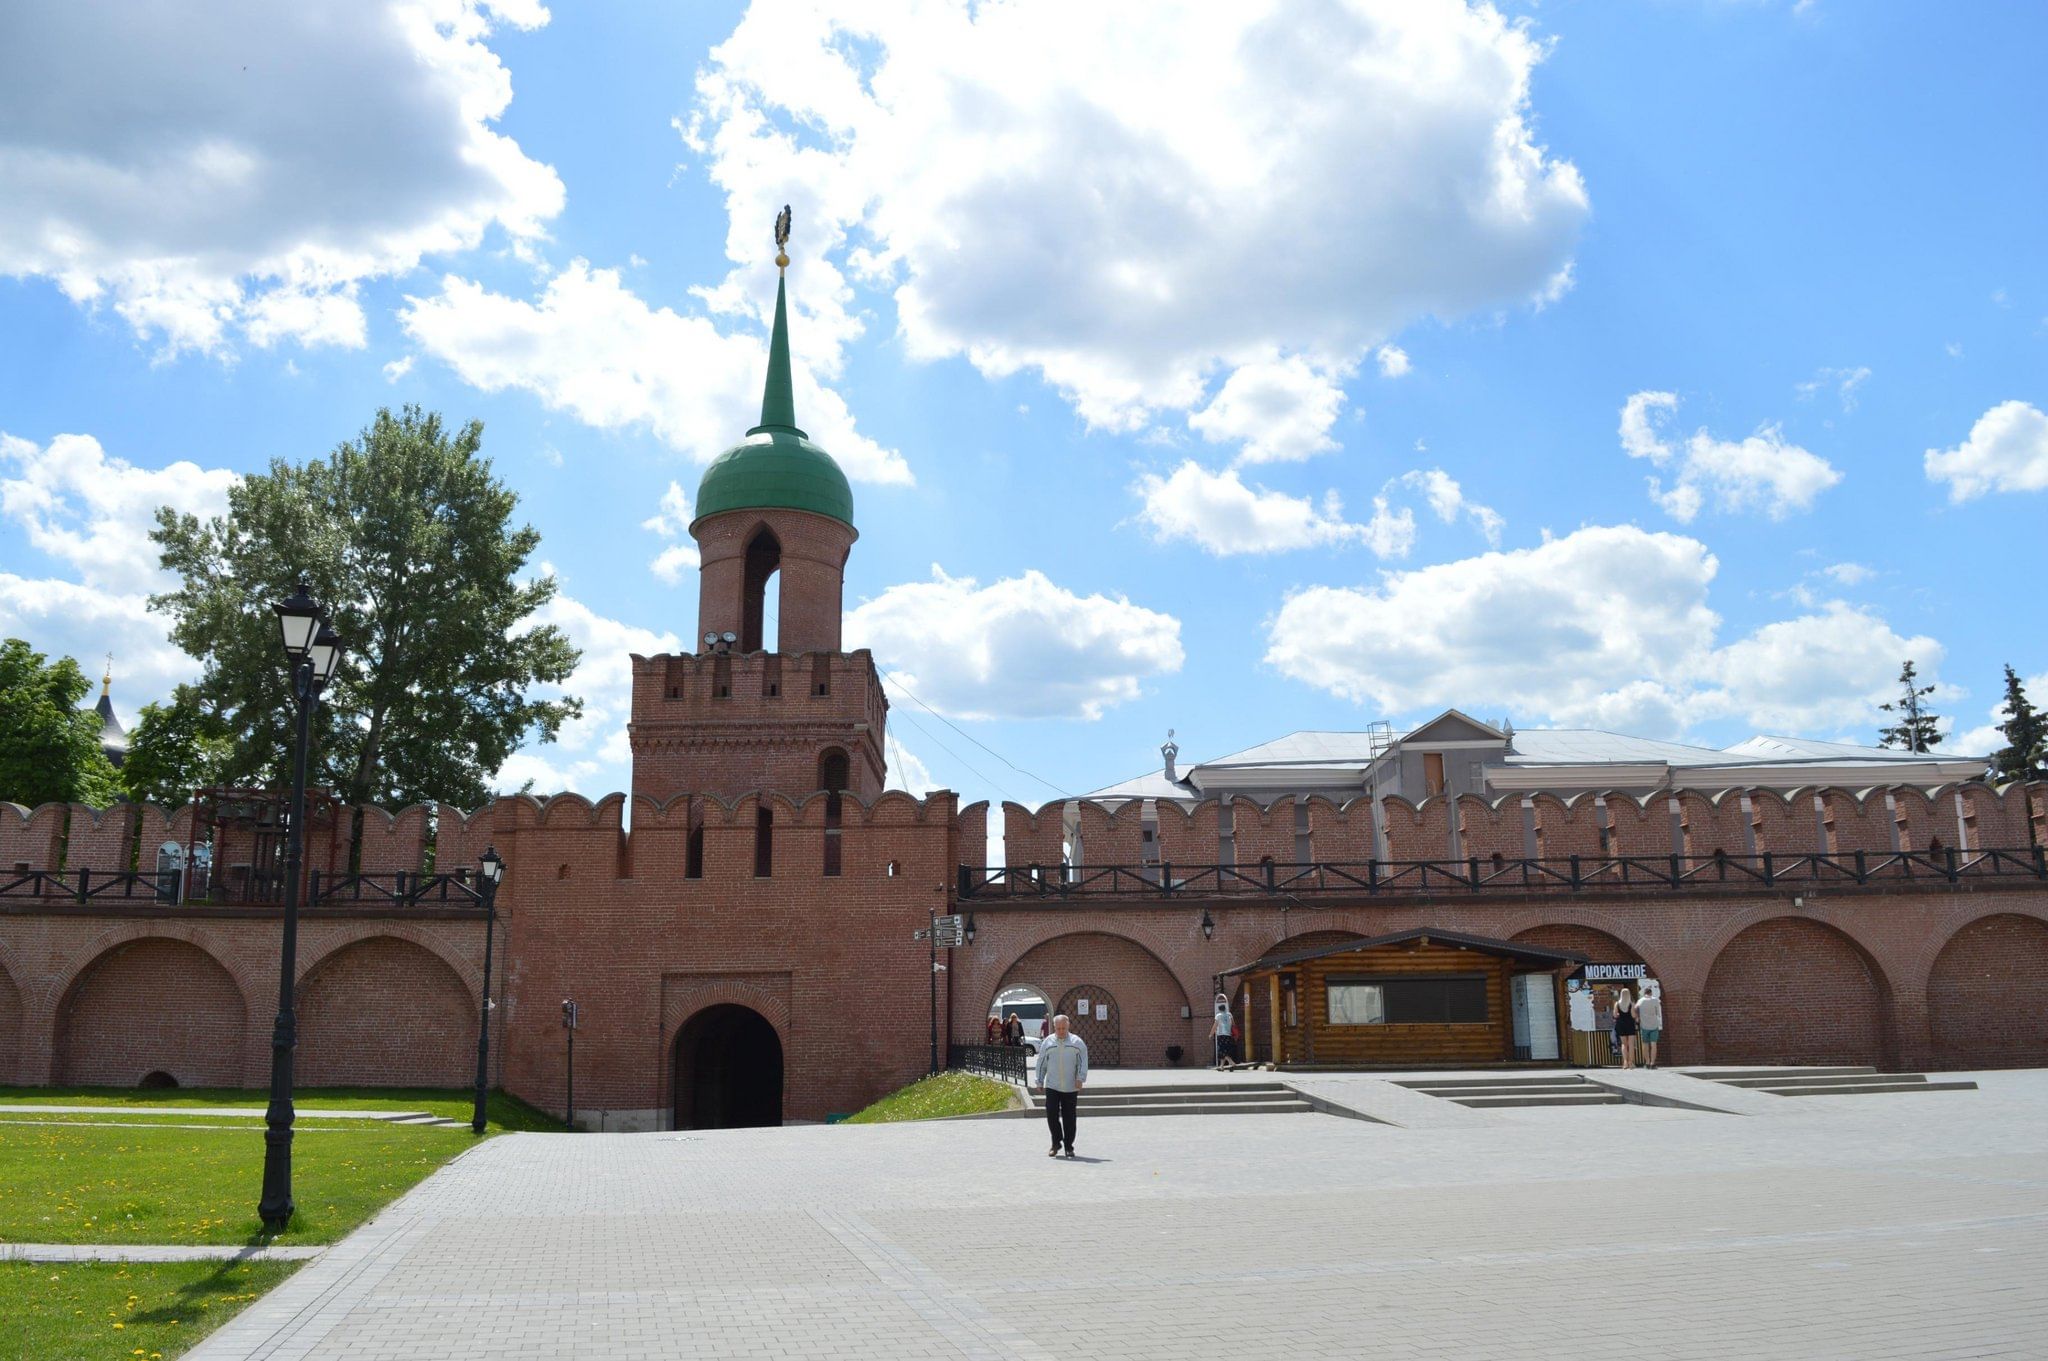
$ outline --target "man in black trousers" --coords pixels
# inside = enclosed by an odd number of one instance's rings
[[[1048,1156],[1058,1156],[1063,1150],[1068,1158],[1075,1157],[1074,1145],[1078,1113],[1078,1096],[1085,1084],[1088,1072],[1087,1045],[1079,1036],[1071,1034],[1069,1018],[1064,1014],[1053,1016],[1053,1033],[1042,1042],[1037,1057],[1037,1082],[1043,1097],[1052,1143]]]

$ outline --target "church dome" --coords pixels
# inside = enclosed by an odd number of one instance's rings
[[[748,431],[748,440],[722,453],[706,469],[698,489],[695,524],[712,515],[747,509],[787,509],[817,513],[853,526],[853,499],[848,480],[831,456],[795,426],[787,329],[785,285],[779,280],[760,425]]]

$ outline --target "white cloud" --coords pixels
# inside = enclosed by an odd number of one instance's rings
[[[1412,512],[1391,509],[1384,497],[1376,499],[1374,520],[1363,525],[1344,520],[1340,497],[1327,491],[1320,501],[1246,484],[1234,468],[1214,473],[1186,460],[1167,477],[1143,473],[1133,488],[1143,501],[1139,517],[1159,542],[1189,541],[1218,556],[1279,552],[1317,546],[1363,543],[1380,556],[1404,556],[1413,544],[1415,529]]]
[[[1857,407],[1856,390],[1871,376],[1871,371],[1866,365],[1853,368],[1822,367],[1813,379],[1794,385],[1800,400],[1810,400],[1823,390],[1834,389],[1844,413],[1853,412]]]
[[[696,571],[700,564],[699,548],[687,535],[693,516],[688,495],[678,482],[671,481],[660,501],[657,514],[644,521],[641,527],[670,541],[650,564],[656,576],[670,585],[679,584],[688,572]]]
[[[1191,413],[1186,424],[1210,442],[1240,444],[1238,462],[1252,464],[1305,459],[1337,447],[1328,435],[1346,399],[1337,381],[1297,356],[1241,365],[1225,381],[1205,408]]]
[[[1217,373],[1294,354],[1322,373],[1346,372],[1404,324],[1551,297],[1568,282],[1570,250],[1589,207],[1578,172],[1535,142],[1528,91],[1546,44],[1490,7],[1435,0],[1399,5],[1106,5],[1060,0],[1028,5],[934,6],[895,0],[841,9],[759,0],[698,74],[698,106],[683,132],[729,200],[732,258],[759,262],[763,204],[794,203],[805,257],[839,255],[862,282],[893,288],[902,338],[913,356],[964,356],[990,377],[1033,369],[1066,394],[1090,424],[1130,431],[1158,410],[1197,410]]]
[[[395,383],[408,374],[414,366],[415,356],[408,355],[389,362],[382,366],[382,373],[387,382]]]
[[[949,577],[935,564],[931,580],[893,586],[849,612],[845,622],[848,648],[868,647],[899,682],[937,710],[959,718],[1100,717],[1109,707],[1138,698],[1147,678],[1178,671],[1184,659],[1178,619],[1135,605],[1121,596],[1077,595],[1033,570],[983,586],[971,578]]]
[[[1845,562],[1831,565],[1821,570],[1823,574],[1838,584],[1847,587],[1852,587],[1872,579],[1876,574],[1874,570],[1864,565],[1853,562]]]
[[[601,615],[576,598],[561,592],[528,621],[536,627],[552,624],[562,629],[583,654],[578,665],[563,686],[534,688],[536,698],[570,693],[584,699],[583,716],[564,724],[554,744],[531,744],[512,754],[493,781],[499,790],[515,790],[530,778],[538,795],[572,790],[592,798],[630,785],[630,752],[626,729],[631,707],[631,654],[656,655],[680,650],[680,639],[673,633],[647,629]],[[542,572],[552,574],[552,565],[542,564]]]
[[[0,274],[50,279],[79,304],[109,305],[141,335],[163,337],[167,350],[226,351],[236,330],[251,343],[363,345],[365,330],[356,284],[414,268],[424,256],[474,248],[494,225],[520,243],[536,240],[564,202],[560,179],[492,127],[511,101],[510,75],[487,45],[492,17],[526,28],[547,22],[547,11],[533,3],[477,4],[467,0],[319,0],[141,8],[108,0],[18,7],[0,50],[0,125],[11,130],[0,150]]]
[[[1775,520],[1811,508],[1818,495],[1841,481],[1842,474],[1824,459],[1786,441],[1777,426],[1765,426],[1741,441],[1720,440],[1701,429],[1677,445],[1664,436],[1680,400],[1670,392],[1643,391],[1631,395],[1622,408],[1619,431],[1624,452],[1677,474],[1668,490],[1657,476],[1647,479],[1651,498],[1682,524],[1692,521],[1710,498],[1718,509],[1734,512],[1759,509]]]
[[[115,703],[131,721],[137,708],[198,675],[199,666],[168,640],[166,620],[147,611],[147,595],[172,585],[147,537],[160,504],[204,517],[223,512],[235,474],[181,460],[161,469],[142,468],[107,454],[97,440],[87,435],[57,435],[45,446],[0,433],[0,514],[30,547],[59,564],[64,575],[39,577],[0,572],[0,636],[21,637],[46,654],[74,656],[91,676],[100,674],[105,653],[114,653]]]
[[[1374,587],[1312,587],[1287,597],[1270,628],[1267,661],[1292,678],[1392,714],[1449,705],[1507,711],[1536,720],[1672,736],[1707,718],[1731,716],[1778,729],[1871,723],[1903,657],[1914,656],[1931,676],[1944,654],[1933,638],[1903,638],[1872,612],[1835,601],[1804,617],[1773,623],[1725,646],[1707,594],[1719,563],[1697,539],[1623,526],[1595,526],[1532,547],[1384,574]]]
[[[224,469],[206,469],[183,459],[160,469],[144,469],[107,454],[92,435],[58,435],[45,447],[0,432],[0,514],[20,527],[31,547],[69,566],[86,585],[137,596],[165,588],[169,578],[159,568],[157,551],[148,539],[158,506],[168,505],[203,518],[224,512],[236,474]]]
[[[1403,376],[1409,373],[1412,367],[1409,355],[1400,347],[1390,344],[1383,344],[1377,350],[1375,355],[1381,375],[1390,378]]]
[[[723,333],[706,317],[650,307],[622,283],[620,274],[576,260],[549,280],[538,301],[530,302],[489,291],[477,283],[449,275],[433,297],[409,297],[398,318],[409,336],[426,351],[449,365],[467,382],[486,391],[518,388],[598,429],[643,428],[700,463],[709,462],[758,422],[767,344],[758,336]],[[799,335],[792,342],[798,420],[853,479],[906,485],[913,480],[902,455],[859,434],[842,397],[815,381],[806,357],[814,354]]]
[[[888,769],[888,788],[903,790],[919,797],[923,797],[941,786],[921,759],[904,746],[894,733],[885,737],[885,758]]]
[[[1953,449],[1926,451],[1924,464],[1929,480],[1949,483],[1950,502],[1958,504],[1990,492],[2028,492],[2048,489],[2048,415],[2028,403],[2012,399],[1994,406],[1975,422],[1966,441]]]
[[[1467,499],[1460,484],[1440,468],[1410,471],[1391,484],[1420,490],[1438,519],[1447,524],[1454,523],[1461,514],[1470,519],[1490,546],[1498,547],[1505,524],[1504,518],[1491,508]]]

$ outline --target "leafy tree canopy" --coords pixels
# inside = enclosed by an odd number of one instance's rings
[[[1935,689],[1934,685],[1918,686],[1915,662],[1905,660],[1899,682],[1903,690],[1900,699],[1880,706],[1881,710],[1895,715],[1897,722],[1880,730],[1880,747],[1900,747],[1912,752],[1928,753],[1943,740],[1938,728],[1940,718],[1924,706],[1924,701]]]
[[[102,751],[102,724],[96,713],[79,707],[90,691],[90,682],[74,660],[61,657],[53,663],[21,639],[0,640],[0,799],[32,807],[40,803],[76,801],[103,807],[117,798],[117,773]]]
[[[228,782],[235,745],[221,717],[206,708],[197,689],[180,684],[168,703],[150,703],[142,708],[118,776],[129,799],[177,807],[189,801],[196,790]]]
[[[1992,760],[1995,773],[2001,780],[2025,780],[2048,779],[2048,717],[2033,707],[2014,668],[2009,664],[2004,667],[2006,686],[2003,710],[2007,719],[2001,726],[2007,742],[2006,747],[1994,754]]]
[[[410,405],[397,415],[381,409],[371,425],[324,459],[296,466],[274,459],[267,473],[244,476],[230,492],[228,514],[206,521],[160,508],[152,537],[181,586],[149,602],[172,619],[171,638],[204,664],[197,702],[222,719],[232,744],[221,774],[229,782],[282,783],[295,719],[272,606],[303,580],[326,609],[347,650],[317,712],[311,780],[334,787],[348,800],[387,803],[440,800],[471,807],[488,797],[488,781],[514,748],[530,735],[549,742],[582,705],[575,697],[535,698],[534,687],[565,684],[580,655],[558,627],[533,622],[557,591],[552,576],[523,577],[540,537],[531,526],[510,524],[517,501],[480,455],[481,422],[450,432],[437,414]]]

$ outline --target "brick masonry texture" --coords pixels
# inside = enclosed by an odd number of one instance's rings
[[[933,797],[842,795],[835,833],[824,794],[653,799],[505,798],[481,810],[365,810],[364,865],[461,870],[494,844],[511,866],[499,899],[496,1074],[511,1092],[560,1113],[567,1102],[560,1001],[578,1000],[577,1105],[613,1127],[666,1124],[673,1118],[676,1036],[704,1007],[738,1002],[766,1017],[784,1050],[786,1116],[810,1120],[857,1107],[922,1072],[927,1059],[926,950],[910,938],[934,909],[972,911],[978,932],[940,977],[941,1041],[977,1035],[999,989],[1026,982],[1060,1000],[1082,986],[1112,1000],[1121,1061],[1156,1065],[1178,1043],[1188,1064],[1206,1054],[1208,1003],[1216,974],[1280,948],[1430,926],[1583,951],[1600,961],[1643,960],[1667,990],[1667,1062],[1863,1062],[1903,1068],[2048,1063],[2048,885],[2022,878],[1877,880],[1867,887],[1523,890],[1286,902],[1245,883],[1204,901],[1083,892],[1043,901],[957,900],[957,865],[980,861],[989,809]],[[184,1083],[261,1084],[267,1069],[277,944],[275,911],[54,900],[0,903],[0,1079],[131,1084],[160,1071]],[[301,930],[301,1081],[463,1085],[473,1062],[484,926],[476,910],[308,910]],[[1238,803],[1158,810],[1162,856],[1184,867],[1213,863],[1228,825],[1240,864],[1293,860],[1294,802]],[[1082,804],[1003,808],[1011,858],[1057,867],[1069,810],[1089,862],[1135,858],[1136,811]],[[2025,791],[1966,790],[1904,801],[1904,817],[1883,818],[1884,791],[1858,798],[1859,826],[1978,846],[1957,806],[1983,827],[2027,830]],[[138,828],[144,845],[190,826],[190,810],[109,810],[86,820],[61,807],[0,812],[0,824],[62,859],[66,827],[83,825],[96,862],[120,825]],[[1754,794],[1756,844],[1788,857],[1823,846],[1825,793]],[[1372,809],[1306,800],[1313,854],[1356,864],[1371,856]],[[1739,792],[1678,795],[1680,844],[1709,851],[1744,829]],[[1471,852],[1514,853],[1527,828],[1520,802],[1465,799],[1458,820]],[[1537,834],[1597,856],[1602,808],[1534,798]],[[1669,800],[1616,814],[1608,833],[1632,850],[1673,843]],[[1442,799],[1391,808],[1396,846],[1427,844],[1451,827]],[[756,876],[760,809],[772,815],[768,873]],[[702,828],[701,878],[688,877],[691,827]],[[839,842],[839,874],[826,874],[828,838]]]

